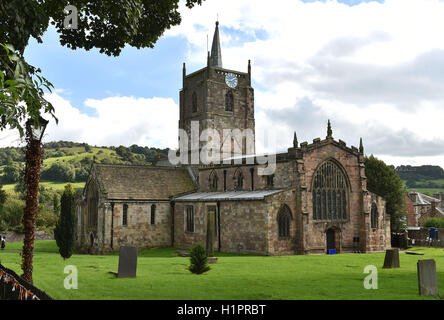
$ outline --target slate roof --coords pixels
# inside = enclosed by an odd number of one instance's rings
[[[267,190],[245,191],[236,191],[214,192],[197,192],[185,195],[179,196],[174,198],[175,201],[183,202],[184,201],[196,201],[200,202],[219,201],[230,201],[237,200],[235,201],[244,200],[264,200],[268,196],[285,191],[282,189],[277,190]]]
[[[94,164],[92,170],[101,191],[107,194],[107,199],[138,200],[166,200],[175,195],[194,191],[196,188],[186,168],[164,167],[140,166],[122,165]]]
[[[435,202],[439,203],[440,201],[440,200],[418,192],[414,192],[412,193],[417,195],[417,201],[413,204],[418,205],[429,205],[432,203],[430,202]]]

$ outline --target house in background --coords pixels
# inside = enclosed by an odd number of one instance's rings
[[[427,218],[444,218],[444,208],[443,193],[435,193],[433,197],[418,192],[412,191],[414,192],[408,192],[405,197],[406,201],[407,213],[407,229],[415,230],[420,227],[424,226],[424,223]]]

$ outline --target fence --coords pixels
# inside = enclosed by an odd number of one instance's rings
[[[49,295],[37,288],[20,277],[13,271],[7,268],[0,264],[0,300],[54,300]]]
[[[444,247],[444,228],[435,228],[435,231],[431,233],[430,228],[421,227],[419,230],[408,230],[409,246],[423,246],[440,247]],[[433,238],[432,240],[431,235],[433,234],[438,236]]]

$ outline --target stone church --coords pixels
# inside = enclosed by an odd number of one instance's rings
[[[222,162],[180,164],[164,166],[140,166],[93,164],[77,208],[77,252],[94,253],[116,252],[123,245],[134,245],[140,248],[155,248],[162,247],[191,248],[197,243],[206,244],[207,234],[210,227],[215,251],[268,255],[282,255],[322,253],[334,248],[337,253],[382,251],[390,246],[390,219],[385,210],[385,199],[367,190],[362,139],[359,148],[348,146],[343,141],[334,139],[329,120],[325,139],[317,138],[310,142],[299,143],[295,132],[292,145],[286,152],[275,154],[275,171],[265,175],[261,171],[264,165],[255,154],[254,139],[255,122],[254,113],[254,90],[251,86],[251,66],[249,61],[247,73],[223,68],[218,23],[217,21],[211,51],[208,55],[207,66],[188,75],[183,65],[183,87],[180,93],[180,110],[179,131],[192,135],[192,122],[199,124],[199,134],[206,129],[213,129],[220,133],[221,149],[232,151],[234,144],[240,152]],[[223,134],[224,129],[250,130],[253,134],[253,144],[248,146],[244,138],[238,139],[228,137],[230,149],[224,148],[227,139]],[[179,138],[180,149],[187,145],[193,151],[192,144]],[[201,150],[202,146],[199,142],[193,148]]]

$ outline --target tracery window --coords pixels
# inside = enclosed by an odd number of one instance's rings
[[[376,229],[378,226],[378,209],[376,203],[374,203],[372,204],[371,213],[371,227],[372,229]]]
[[[243,189],[244,179],[243,174],[241,170],[242,169],[237,169],[234,175],[234,189],[237,190],[241,190]]]
[[[228,111],[233,111],[234,105],[234,97],[232,92],[231,90],[227,92],[225,96],[225,110]]]
[[[218,177],[215,171],[213,171],[210,173],[209,180],[209,189],[212,191],[217,191],[218,187]]]
[[[292,216],[289,208],[287,205],[283,205],[279,211],[277,218],[278,218],[278,236],[281,238],[286,238],[290,237],[290,224]]]
[[[330,160],[328,160],[321,165],[314,174],[313,181],[312,195],[313,207],[313,220],[346,220],[348,215],[348,208],[347,204],[348,198],[348,190],[346,176],[336,163]]]

